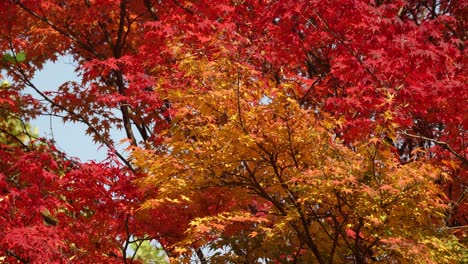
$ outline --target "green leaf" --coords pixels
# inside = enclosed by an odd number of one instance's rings
[[[26,53],[24,52],[20,52],[16,54],[16,60],[17,62],[21,62],[25,61],[26,57]]]
[[[3,55],[3,61],[10,63],[22,62],[26,60],[26,53],[24,52],[20,52],[15,55],[17,56],[13,56],[12,54],[7,53]]]
[[[8,62],[15,62],[15,60],[14,56],[13,56],[10,54],[7,53],[3,55],[3,61]]]

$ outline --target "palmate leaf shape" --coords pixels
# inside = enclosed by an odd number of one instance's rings
[[[135,148],[132,152],[133,162],[149,176],[140,180],[140,186],[148,195],[148,201],[143,205],[142,212],[162,209],[162,201],[168,201],[181,211],[193,212],[186,220],[186,233],[175,246],[174,252],[182,253],[181,262],[192,247],[210,246],[217,253],[212,256],[213,263],[231,261],[255,263],[261,261],[316,263],[346,263],[350,261],[361,263],[377,261],[412,263],[451,263],[462,257],[462,248],[453,237],[441,229],[445,207],[441,199],[442,195],[434,182],[439,176],[439,171],[422,161],[401,165],[394,157],[391,149],[378,139],[373,139],[350,150],[324,128],[323,122],[316,120],[314,111],[304,109],[286,93],[282,86],[272,89],[273,84],[261,81],[246,67],[225,58],[210,64],[212,71],[225,73],[221,77],[200,77],[198,70],[209,64],[202,59],[188,60],[193,72],[205,88],[203,92],[196,88],[167,95],[177,111],[172,127],[166,131],[165,151],[151,151]],[[217,209],[194,213],[200,210],[200,196],[209,203],[217,199]],[[227,201],[212,189],[231,194],[236,199]],[[450,250],[443,245],[452,240]]]
[[[36,160],[49,150],[32,151],[3,144],[2,160],[7,170],[12,166],[23,169],[6,177],[25,179],[20,193],[12,180],[2,183],[8,197],[37,197],[26,201],[3,203],[4,211],[35,212],[35,230],[42,230],[44,215],[58,221],[61,254],[44,256],[45,250],[31,250],[17,246],[27,214],[14,214],[2,223],[5,234],[12,233],[0,254],[35,260],[43,262],[55,259],[84,263],[133,262],[126,254],[132,237],[157,239],[170,255],[191,242],[194,248],[208,244],[215,248],[226,246],[232,250],[221,255],[215,252],[212,261],[254,262],[263,256],[267,260],[312,262],[316,256],[304,228],[298,223],[297,207],[310,216],[338,210],[330,204],[342,203],[344,217],[312,219],[309,228],[315,236],[318,250],[336,245],[334,261],[353,254],[375,242],[372,254],[377,259],[410,257],[426,247],[436,248],[442,243],[454,245],[443,236],[406,240],[412,234],[404,224],[400,233],[383,227],[400,225],[396,219],[418,219],[432,210],[417,212],[415,202],[406,202],[405,196],[436,206],[441,197],[412,170],[421,164],[431,163],[443,171],[437,182],[448,193],[447,228],[457,231],[461,239],[466,225],[466,182],[467,102],[466,83],[466,0],[400,0],[394,1],[324,0],[196,0],[159,1],[155,0],[0,0],[0,72],[13,83],[0,92],[3,120],[25,120],[39,114],[64,115],[64,121],[82,122],[97,144],[106,146],[121,161],[83,164],[76,162],[66,171],[46,170],[36,178],[38,166],[23,166],[18,164],[47,164]],[[55,61],[61,55],[69,55],[81,80],[56,87],[38,87],[30,79],[49,61]],[[143,152],[141,160],[152,159],[171,152],[178,154],[165,162],[152,163],[150,171],[143,165],[141,174],[116,147],[118,140],[110,131],[123,128],[130,144],[155,151]],[[359,229],[359,212],[366,212],[364,223],[373,223],[375,235]],[[56,197],[60,202],[46,211],[29,209]],[[27,86],[43,97],[41,102],[23,94],[31,91]],[[439,247],[439,253],[455,259],[457,253]],[[139,177],[140,192],[134,192],[130,180]],[[60,154],[49,158],[59,163],[68,161]],[[247,168],[252,168],[258,182],[249,180]],[[368,208],[379,208],[396,198],[395,202],[374,212]],[[186,131],[166,130],[180,124]],[[335,244],[327,235],[339,235]],[[4,122],[1,128],[8,131],[12,126]],[[274,177],[277,173],[285,178],[284,183]],[[331,135],[317,125],[320,120]],[[396,202],[395,214],[387,212]],[[397,152],[383,147],[391,143]],[[331,249],[323,258],[332,258]],[[435,217],[433,224],[443,229]],[[270,251],[265,241],[278,251]],[[426,164],[421,173],[432,169]],[[195,153],[203,162],[192,159]],[[341,141],[354,152],[339,145]],[[146,202],[137,207],[142,196]],[[191,173],[195,169],[204,175]]]

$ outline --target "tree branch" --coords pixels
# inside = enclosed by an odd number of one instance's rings
[[[203,251],[199,248],[198,247],[195,251],[197,256],[199,259],[201,264],[207,264],[208,262],[206,258],[203,253]]]
[[[416,135],[405,132],[402,132],[400,133],[409,137],[427,140],[432,142],[437,145],[441,146],[442,148],[446,149],[459,159],[462,161],[463,165],[468,165],[468,160],[464,157],[451,148],[451,147],[447,142],[439,141],[435,139],[429,138],[424,136]]]
[[[150,14],[152,19],[156,21],[158,21],[160,20],[159,16],[156,12],[153,7],[154,3],[150,3],[152,2],[149,0],[144,0],[145,7],[146,7]]]
[[[51,99],[47,96],[37,87],[31,82],[24,71],[18,67],[17,69],[19,73],[13,73],[28,86],[41,96],[44,100],[53,106],[65,112],[74,117],[79,121],[86,125],[99,140],[101,142],[121,160],[130,170],[134,172],[135,170],[129,161],[121,154],[114,148],[113,144],[103,137],[101,135],[93,125],[79,114],[75,113],[75,112],[68,109],[65,106],[58,104]]]
[[[30,14],[34,17],[45,23],[51,27],[57,32],[71,40],[77,44],[85,50],[89,52],[99,59],[103,59],[103,56],[102,56],[98,53],[96,51],[93,47],[81,41],[76,37],[70,33],[62,29],[55,24],[46,17],[40,15],[36,12],[29,8],[19,0],[14,0],[14,2],[24,10]]]

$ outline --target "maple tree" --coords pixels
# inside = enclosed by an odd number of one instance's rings
[[[133,153],[134,162],[149,175],[139,181],[147,197],[140,210],[141,217],[146,217],[154,212],[167,211],[170,204],[176,208],[184,208],[193,219],[186,219],[186,233],[180,235],[181,241],[175,244],[175,252],[186,253],[188,248],[206,246],[216,252],[209,262],[217,263],[273,261],[308,263],[336,263],[347,262],[364,263],[374,261],[409,261],[425,263],[448,263],[462,259],[462,247],[454,237],[440,232],[447,206],[441,198],[442,194],[435,181],[442,180],[441,172],[422,159],[403,165],[395,158],[388,143],[377,136],[356,145],[351,151],[345,143],[327,130],[333,120],[318,121],[314,109],[302,109],[298,102],[285,94],[287,85],[271,88],[274,84],[261,82],[251,75],[251,69],[239,67],[225,59],[210,63],[199,58],[196,63],[188,56],[187,73],[193,74],[206,90],[192,89],[167,95],[176,111],[173,126],[166,131],[166,139],[158,150],[135,149]],[[200,74],[205,71],[224,74],[216,76]],[[226,253],[218,252],[227,248]]]
[[[170,258],[181,260],[194,254],[203,262],[270,260],[280,262],[366,262],[387,260],[449,262],[461,257],[467,223],[466,92],[466,3],[460,0],[336,1],[235,1],[69,0],[9,0],[0,2],[0,68],[13,82],[0,90],[1,122],[1,186],[2,234],[0,258],[21,262],[138,262],[140,254],[129,253],[156,239]],[[96,143],[109,149],[109,158],[103,162],[80,162],[57,150],[52,141],[24,138],[28,131],[12,129],[42,114],[61,116],[65,122],[82,122]],[[31,80],[46,62],[64,55],[72,56],[81,82],[67,82],[56,88],[37,87]],[[118,150],[112,129],[122,129],[131,147],[129,158]],[[206,246],[219,250],[206,257]],[[40,99],[25,93],[28,86]],[[458,236],[460,244],[450,234]]]

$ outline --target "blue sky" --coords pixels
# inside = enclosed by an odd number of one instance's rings
[[[106,147],[101,147],[97,144],[93,143],[91,137],[85,134],[86,126],[80,123],[63,123],[61,119],[56,117],[42,116],[31,122],[32,126],[38,129],[40,136],[46,137],[50,139],[54,139],[59,149],[71,156],[76,157],[83,161],[92,160],[100,161],[106,158],[107,152]],[[41,90],[55,90],[62,84],[67,81],[74,80],[78,80],[77,76],[74,72],[75,68],[70,57],[61,57],[54,63],[50,62],[46,63],[42,71],[37,72],[32,82]],[[115,136],[117,142],[124,137],[121,131],[113,131],[113,136]],[[26,90],[37,97],[34,91]]]

